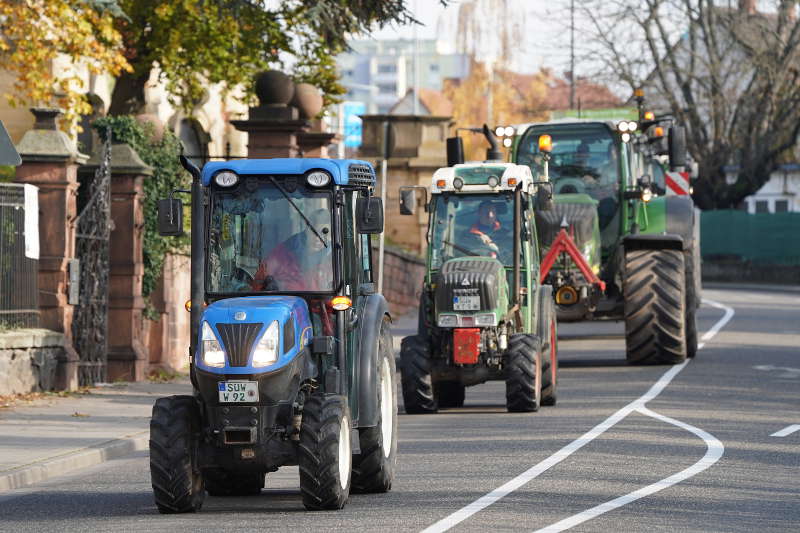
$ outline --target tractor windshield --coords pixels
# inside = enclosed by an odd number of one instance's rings
[[[614,142],[614,137],[607,127],[601,124],[542,125],[532,127],[524,135],[519,143],[517,163],[529,165],[535,176],[543,174],[542,157],[538,150],[539,135],[551,134],[553,146],[549,168],[550,179],[554,184],[554,194],[585,193],[598,200],[611,196],[616,196],[618,190],[620,166],[618,150]]]
[[[269,181],[253,178],[249,178],[231,191],[216,190],[212,196],[211,214],[208,238],[207,289],[209,293],[300,292],[331,292],[334,287],[331,236],[331,193],[308,189],[301,185],[279,188]]]
[[[433,211],[431,251],[431,269],[439,269],[444,262],[454,257],[471,256],[484,256],[495,257],[507,266],[513,266],[513,196],[509,194],[485,194],[454,195],[434,195],[435,207]]]

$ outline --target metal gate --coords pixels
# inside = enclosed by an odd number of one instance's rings
[[[79,278],[77,294],[71,293],[70,297],[76,304],[72,327],[73,343],[80,357],[78,374],[79,386],[86,386],[105,381],[108,349],[108,301],[110,258],[109,245],[110,229],[110,178],[111,132],[107,129],[103,145],[101,162],[93,176],[88,176],[81,187],[84,193],[79,195],[80,210],[76,222],[76,249],[77,265],[72,265],[81,272],[71,271],[71,278]]]

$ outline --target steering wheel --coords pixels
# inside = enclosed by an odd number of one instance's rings
[[[554,188],[554,194],[575,194],[586,193],[587,186],[583,179],[575,177],[562,177],[557,179]]]

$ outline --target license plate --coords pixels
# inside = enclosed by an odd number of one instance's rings
[[[258,394],[258,382],[254,381],[225,381],[218,382],[219,400],[220,403],[244,403],[257,402],[259,397]]]
[[[453,308],[455,311],[459,311],[480,310],[480,296],[457,296],[453,298]]]

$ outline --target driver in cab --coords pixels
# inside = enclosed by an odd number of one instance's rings
[[[477,221],[470,227],[469,234],[479,239],[483,246],[490,250],[488,256],[496,258],[500,252],[500,248],[496,242],[500,236],[501,224],[498,219],[496,206],[490,201],[484,201],[479,205]]]
[[[330,260],[331,252],[331,245],[329,237],[330,213],[324,209],[318,209],[310,214],[308,218],[312,226],[317,230],[319,236],[307,226],[274,248],[265,259],[261,261],[251,283],[252,290],[283,291],[327,291],[333,288],[333,277]]]

